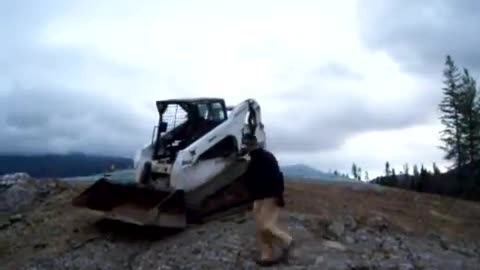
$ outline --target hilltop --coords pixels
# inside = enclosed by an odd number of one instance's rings
[[[480,258],[480,204],[436,195],[413,192],[366,183],[329,181],[304,182],[299,179],[288,179],[286,190],[287,211],[282,215],[282,222],[299,242],[288,262],[272,269],[469,269],[477,269]],[[31,180],[0,191],[0,200],[22,201],[22,205],[3,212],[3,220],[0,224],[0,265],[6,269],[110,269],[121,270],[144,269],[257,269],[252,260],[255,253],[254,227],[249,212],[242,212],[200,225],[196,225],[183,232],[168,232],[123,225],[99,220],[99,216],[70,206],[70,199],[86,187],[85,182],[72,182],[53,180]]]

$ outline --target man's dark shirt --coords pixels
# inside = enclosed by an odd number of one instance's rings
[[[260,148],[261,149],[256,149],[250,152],[250,156],[251,158],[246,173],[246,186],[251,196],[254,200],[272,197],[283,199],[284,185],[284,179],[277,160],[271,152]]]

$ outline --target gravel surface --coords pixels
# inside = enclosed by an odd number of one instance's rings
[[[162,269],[260,269],[253,260],[257,254],[255,243],[253,222],[248,212],[233,215],[201,225],[196,225],[184,231],[169,231],[135,227],[115,222],[101,221],[90,213],[69,208],[69,199],[81,189],[56,181],[35,184],[42,192],[21,193],[32,197],[29,210],[25,204],[20,212],[2,212],[8,219],[0,230],[0,269],[36,270],[57,269],[101,269],[105,270]],[[432,232],[420,235],[397,229],[386,216],[372,214],[365,219],[353,213],[342,213],[333,217],[312,213],[301,213],[289,208],[281,217],[282,224],[294,237],[297,243],[288,260],[270,268],[275,269],[446,269],[480,269],[480,242],[473,239],[469,241],[453,239]],[[7,193],[3,191],[0,196],[5,197]]]

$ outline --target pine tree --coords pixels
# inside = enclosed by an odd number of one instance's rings
[[[438,167],[435,162],[433,162],[432,167],[434,175],[439,175],[441,173]]]
[[[429,173],[423,165],[422,163],[420,171],[420,178],[417,183],[416,186],[416,190],[422,192],[425,185],[426,180],[428,179]]]
[[[408,163],[405,163],[403,167],[404,167],[404,173],[408,178],[409,174],[409,167]]]
[[[478,103],[478,96],[476,86],[476,81],[470,75],[468,69],[463,69],[462,82],[460,105],[459,111],[460,113],[460,128],[462,135],[462,144],[466,152],[466,163],[471,163],[479,159],[480,153],[480,109]]]
[[[385,163],[385,176],[388,176],[386,177],[390,176],[390,165],[388,161]]]
[[[362,171],[361,167],[357,166],[357,180],[360,181],[362,180]]]
[[[445,78],[444,82],[445,86],[442,88],[444,97],[439,105],[439,109],[444,114],[440,117],[441,123],[445,126],[441,133],[441,141],[445,144],[439,147],[446,152],[445,159],[454,161],[456,166],[459,167],[465,164],[466,156],[465,150],[462,144],[462,137],[460,121],[461,91],[461,76],[456,65],[449,54],[447,55],[445,64],[446,66],[443,72]]]
[[[420,174],[418,167],[416,164],[414,164],[413,169],[413,173],[414,177],[418,177]]]
[[[368,171],[365,170],[364,173],[364,179],[365,181],[369,181],[370,180],[369,177]]]
[[[395,168],[392,168],[391,173],[391,185],[393,186],[397,186],[398,184],[398,179],[396,173]]]
[[[357,171],[357,166],[354,162],[352,165],[351,171],[354,179],[357,179],[358,178]]]

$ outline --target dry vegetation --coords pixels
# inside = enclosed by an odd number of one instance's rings
[[[367,220],[369,216],[381,216],[388,220],[391,226],[408,233],[419,235],[432,234],[444,235],[449,238],[458,239],[480,240],[480,203],[473,202],[430,194],[413,192],[400,189],[383,187],[375,185],[352,185],[340,183],[333,184],[328,182],[312,183],[303,183],[293,182],[287,184],[287,203],[292,211],[317,215],[322,218],[329,220],[347,214],[352,215],[362,222]]]

